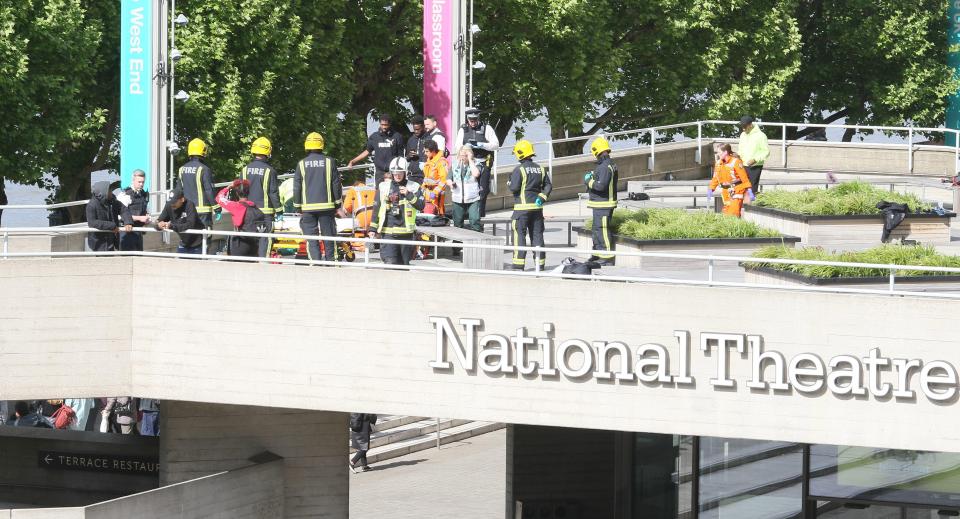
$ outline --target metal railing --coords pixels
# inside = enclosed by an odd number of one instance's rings
[[[863,263],[709,255],[623,251],[609,251],[617,257],[636,257],[681,260],[698,260],[706,263],[706,280],[650,277],[642,275],[589,275],[567,274],[542,270],[535,259],[539,253],[591,256],[595,251],[570,247],[544,247],[438,242],[426,242],[418,240],[400,240],[335,236],[314,236],[294,235],[297,239],[340,242],[363,243],[365,248],[360,262],[338,262],[280,257],[251,257],[210,254],[205,250],[200,254],[184,254],[168,252],[116,251],[104,252],[82,251],[70,252],[9,252],[9,237],[23,234],[69,234],[99,232],[111,232],[88,228],[0,228],[3,246],[0,258],[48,258],[110,256],[133,256],[190,259],[223,260],[258,263],[337,266],[343,268],[370,268],[392,270],[464,273],[504,276],[537,277],[545,276],[600,281],[724,287],[754,288],[795,291],[908,296],[947,299],[960,299],[960,287],[956,293],[926,292],[899,289],[896,281],[898,271],[910,271],[960,275],[960,268],[931,266]],[[827,266],[876,269],[888,272],[886,289],[849,288],[722,281],[716,278],[717,263],[738,263]],[[505,254],[520,251],[532,252],[534,269],[530,271],[519,271],[453,267],[438,265],[392,265],[372,261],[370,250],[373,244],[388,244],[465,249],[497,250]],[[191,230],[184,233],[211,236],[290,239],[293,235],[280,233],[257,233],[210,230]],[[135,228],[134,232],[174,232],[145,228]]]
[[[906,172],[913,172],[914,161],[913,152],[920,149],[952,149],[954,156],[954,175],[960,174],[960,129],[903,126],[860,125],[780,122],[759,120],[754,123],[761,128],[769,126],[780,128],[780,139],[769,141],[781,147],[781,167],[787,167],[787,148],[794,143],[810,144],[816,141],[809,141],[802,139],[787,139],[787,128],[813,128],[853,130],[857,133],[870,132],[905,133],[907,137],[906,143],[874,143],[829,141],[830,145],[849,146],[903,147],[906,153]],[[599,136],[616,139],[631,135],[637,135],[637,146],[618,149],[627,151],[641,149],[649,149],[651,155],[648,160],[648,169],[653,172],[656,162],[657,137],[664,136],[666,131],[675,130],[672,134],[685,133],[681,130],[696,130],[697,149],[695,158],[698,164],[703,164],[702,149],[704,139],[727,141],[732,139],[721,137],[709,137],[704,135],[704,127],[719,125],[736,126],[740,121],[718,120],[703,120],[701,121],[689,122],[612,132],[532,142],[535,147],[544,145],[548,146],[547,167],[552,177],[554,158],[553,144],[584,141],[584,143]],[[913,142],[916,133],[954,135],[954,143],[952,147],[932,145],[920,145]],[[562,157],[571,158],[590,156],[588,152]],[[507,147],[500,147],[495,155],[502,150],[512,151]],[[649,143],[641,142],[644,137],[649,137]]]

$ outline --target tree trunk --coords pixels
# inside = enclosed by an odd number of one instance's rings
[[[557,143],[553,144],[553,155],[556,158],[583,154],[585,140],[579,140]],[[583,136],[582,132],[571,132],[562,127],[557,127],[551,124],[551,138],[554,140],[564,139],[574,137]]]

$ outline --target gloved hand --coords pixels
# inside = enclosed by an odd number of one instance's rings
[[[708,191],[707,198],[707,204],[711,204],[713,201],[714,195],[714,191],[712,190],[710,191]]]
[[[218,207],[214,210],[215,220],[216,222],[220,222],[222,218],[222,208]]]
[[[478,147],[478,144],[476,140],[470,140],[469,142],[470,146],[474,148]]]
[[[591,171],[584,174],[583,181],[586,183],[590,182],[589,181],[593,176],[593,172]]]
[[[281,222],[283,219],[283,213],[281,212],[276,212],[275,215],[274,220],[278,222]]]
[[[543,207],[544,203],[544,199],[543,198],[538,196],[535,201],[535,203],[538,208]]]
[[[756,198],[756,197],[752,189],[753,188],[748,188],[747,193],[748,191],[749,199],[750,201],[754,201]]]

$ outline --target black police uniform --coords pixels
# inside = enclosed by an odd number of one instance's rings
[[[149,193],[145,190],[136,191],[131,188],[127,188],[123,192],[130,197],[130,201],[123,213],[123,224],[135,227],[143,227],[143,223],[133,220],[132,216],[144,216],[148,214],[149,198]],[[120,250],[127,251],[143,251],[143,234],[139,232],[120,232]]]
[[[512,173],[507,187],[514,193],[514,205],[512,219],[513,242],[516,246],[526,246],[527,235],[531,246],[544,246],[544,223],[542,207],[535,205],[538,197],[545,202],[552,190],[552,183],[544,168],[536,164],[530,157],[521,161]],[[516,249],[513,256],[512,265],[514,269],[522,270],[525,264],[526,251]],[[542,269],[545,265],[545,252],[539,252],[536,259]]]
[[[412,134],[407,141],[406,148],[406,157],[409,163],[408,174],[409,179],[418,183],[423,183],[424,175],[419,163],[426,163],[427,157],[424,148],[425,142],[431,138],[424,132],[422,135]]]
[[[342,183],[335,160],[319,152],[312,152],[299,162],[294,175],[293,196],[294,206],[301,211],[300,227],[304,235],[314,235],[333,236],[337,235],[335,211],[342,203]],[[321,255],[319,241],[310,239],[307,243],[308,257],[312,260],[320,259]],[[332,262],[335,258],[336,242],[324,240],[323,260]]]
[[[481,217],[485,217],[486,213],[486,204],[487,198],[490,192],[491,178],[491,171],[493,160],[493,152],[480,148],[474,148],[473,151],[476,164],[480,172],[480,176],[478,179],[480,190],[480,200],[479,204]],[[460,146],[468,144],[473,141],[479,144],[487,143],[486,134],[487,128],[487,124],[478,124],[477,128],[472,128],[468,123],[461,126],[463,133],[463,141],[459,144]]]

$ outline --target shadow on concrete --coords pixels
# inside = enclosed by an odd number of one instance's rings
[[[375,464],[370,466],[371,471],[385,470],[388,469],[401,466],[407,466],[416,465],[422,462],[428,461],[426,459],[416,459],[418,460],[413,460],[397,461],[388,463],[380,464]]]

